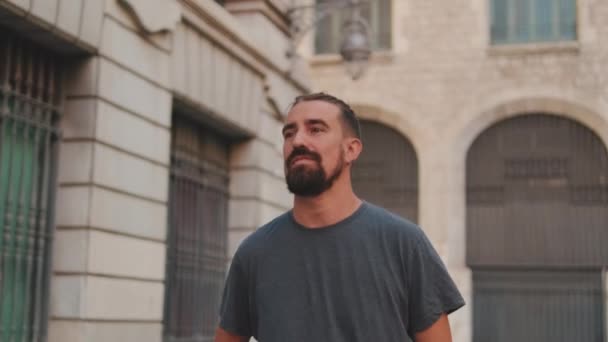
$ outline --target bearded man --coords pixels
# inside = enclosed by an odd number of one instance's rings
[[[404,342],[411,338],[417,342],[451,342],[451,333],[447,315],[465,304],[436,252],[421,229],[414,224],[383,209],[361,200],[352,190],[351,169],[363,148],[358,120],[350,106],[340,99],[324,93],[297,96],[288,114],[283,129],[283,150],[287,187],[294,195],[293,209],[274,219],[257,230],[240,245],[232,261],[223,295],[215,342],[243,342],[254,336],[259,342]]]

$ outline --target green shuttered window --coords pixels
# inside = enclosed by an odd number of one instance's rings
[[[56,58],[33,44],[4,31],[0,35],[0,341],[44,341],[46,336],[46,321],[48,290],[50,243],[53,229],[53,200],[55,183],[56,145],[59,135],[57,125],[59,114],[57,107],[59,102],[60,68]]]
[[[576,39],[576,0],[490,0],[491,6],[491,44],[508,44],[540,42],[571,41]]]

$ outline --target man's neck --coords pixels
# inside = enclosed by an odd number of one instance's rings
[[[293,215],[296,221],[303,226],[310,228],[320,228],[340,222],[351,215],[358,209],[362,202],[354,193],[351,187],[342,187],[342,191],[334,183],[334,186],[318,196],[314,197],[305,197],[295,196],[294,201]]]

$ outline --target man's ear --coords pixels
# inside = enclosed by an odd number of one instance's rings
[[[348,138],[346,142],[345,149],[345,160],[347,164],[351,164],[353,162],[358,159],[359,156],[362,151],[363,147],[361,140],[357,138]]]

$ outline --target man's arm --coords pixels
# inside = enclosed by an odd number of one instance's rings
[[[442,314],[437,321],[428,328],[415,334],[415,342],[451,342],[452,340],[450,327],[447,315],[446,314]]]
[[[219,327],[216,330],[215,340],[213,341],[218,342],[245,342],[249,341],[249,337],[234,335],[230,333]]]

